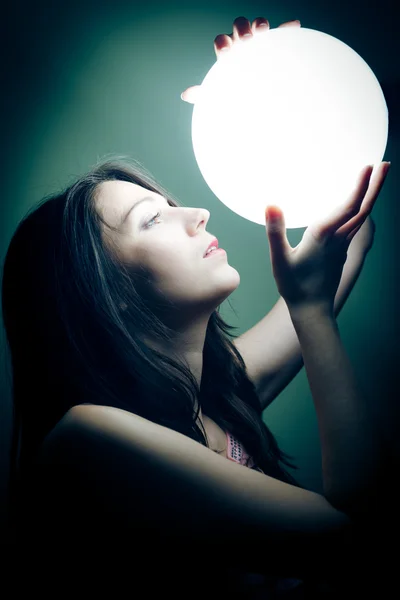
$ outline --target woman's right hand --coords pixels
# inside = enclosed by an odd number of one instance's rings
[[[372,180],[371,176],[373,168],[369,165],[362,170],[356,187],[346,203],[338,208],[325,221],[313,223],[305,230],[301,242],[293,249],[288,242],[283,212],[276,206],[267,206],[265,211],[267,232],[273,274],[280,294],[284,299],[290,311],[312,307],[333,314],[334,300],[347,256],[347,251],[351,241],[370,213],[379,194],[390,166],[388,162],[382,162]]]
[[[256,18],[252,23],[244,17],[238,17],[234,20],[231,34],[218,34],[214,40],[214,50],[218,61],[222,54],[229,50],[235,43],[241,43],[255,35],[259,35],[268,32],[270,29],[269,21],[263,17]],[[198,97],[201,91],[201,85],[193,85],[185,90],[181,95],[182,100],[188,103],[195,104]],[[300,21],[297,20],[281,23],[277,28],[294,27],[301,27]]]

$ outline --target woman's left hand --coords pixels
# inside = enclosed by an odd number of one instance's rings
[[[217,35],[214,41],[214,48],[217,59],[220,57],[221,53],[228,51],[232,45],[238,42],[244,42],[254,35],[258,35],[269,30],[270,26],[268,20],[262,17],[256,18],[252,23],[244,17],[237,17],[233,23],[233,30],[231,34],[221,34]],[[181,95],[183,101],[193,104],[196,102],[196,97],[201,87],[200,85],[195,85],[186,89]],[[296,20],[282,23],[278,28],[291,26],[300,27],[300,21]]]

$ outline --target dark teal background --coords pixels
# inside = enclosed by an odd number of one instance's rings
[[[44,196],[59,191],[84,172],[98,159],[110,153],[127,154],[139,160],[185,205],[206,207],[211,213],[208,229],[228,252],[229,261],[241,274],[241,285],[229,298],[239,317],[237,318],[226,301],[222,306],[222,315],[242,333],[255,324],[270,310],[279,297],[271,269],[265,228],[239,217],[216,199],[202,178],[196,164],[191,145],[192,106],[181,101],[180,93],[188,86],[200,83],[215,60],[213,41],[217,33],[231,33],[233,19],[242,15],[250,19],[265,15],[273,28],[288,20],[300,19],[304,27],[319,29],[342,40],[362,56],[380,81],[389,107],[389,139],[384,159],[392,161],[392,168],[372,215],[376,225],[375,240],[357,284],[338,318],[342,338],[376,421],[397,453],[398,414],[398,258],[399,198],[398,184],[400,44],[394,2],[379,1],[333,2],[242,2],[215,0],[208,2],[132,2],[121,1],[15,2],[1,14],[2,116],[0,224],[0,259],[2,264],[11,236],[23,214]],[[320,446],[316,416],[304,368],[263,414],[283,449],[293,454],[300,468],[298,478],[306,487],[322,493]],[[7,472],[11,404],[3,326],[0,330],[0,476],[0,525],[5,521],[4,496]],[[292,245],[298,244],[305,229],[289,230],[288,238]]]

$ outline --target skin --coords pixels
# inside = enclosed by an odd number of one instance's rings
[[[118,231],[107,231],[106,236],[110,236],[117,248],[117,254],[129,268],[132,273],[145,273],[145,278],[139,286],[138,292],[149,301],[156,312],[177,334],[165,349],[159,341],[146,340],[161,351],[178,357],[188,365],[200,386],[203,363],[203,351],[207,325],[212,312],[238,287],[240,280],[239,272],[229,264],[227,254],[222,254],[204,258],[204,253],[214,236],[205,230],[211,213],[207,209],[199,208],[170,206],[164,197],[135,184],[123,181],[107,181],[99,185],[97,190],[96,207],[108,225],[118,227]],[[154,202],[145,202],[132,211],[120,227],[120,222],[131,207],[145,197],[155,198]],[[167,299],[177,308],[167,306],[165,310],[157,308],[156,303]],[[161,217],[154,218],[159,211]]]

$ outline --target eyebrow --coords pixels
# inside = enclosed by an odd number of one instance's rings
[[[152,196],[146,196],[137,202],[132,206],[130,208],[123,218],[119,225],[120,228],[124,223],[131,212],[142,203],[146,201],[152,201],[159,200],[159,198]],[[163,199],[168,203],[168,202],[164,197]]]

